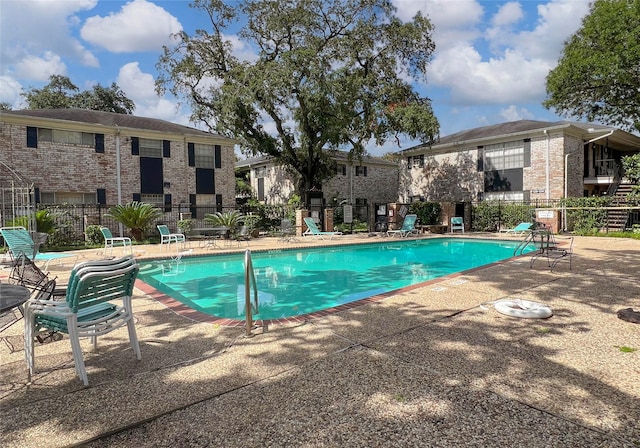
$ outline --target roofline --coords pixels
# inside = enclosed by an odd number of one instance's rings
[[[191,140],[206,142],[210,143],[212,139],[224,144],[234,145],[239,143],[239,141],[231,138],[175,123],[148,117],[134,116],[143,119],[150,119],[168,123],[175,126],[183,127],[185,132],[177,132],[148,129],[127,126],[113,125],[56,118],[42,117],[35,115],[6,113],[12,111],[0,111],[0,122],[19,125],[29,125],[39,127],[51,127],[54,123],[58,127],[66,130],[90,132],[95,133],[97,129],[103,129],[107,134],[109,130],[116,134],[129,134],[144,138],[157,138],[160,136],[174,136],[178,135]],[[187,132],[192,128],[194,132]]]

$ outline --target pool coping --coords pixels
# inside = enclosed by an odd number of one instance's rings
[[[259,322],[265,325],[275,325],[298,324],[369,304],[374,304],[393,296],[411,291],[495,266],[505,264],[519,258],[530,256],[530,253],[510,257],[481,266],[450,274],[423,282],[396,289],[322,310],[296,316],[274,319],[254,319],[253,322]],[[176,314],[196,322],[207,323],[228,327],[240,327],[246,325],[246,319],[234,319],[210,315],[194,309],[164,293],[140,279],[136,279],[135,287]],[[207,254],[206,256],[215,256],[242,253],[243,251],[226,252],[222,254]],[[276,251],[293,250],[304,248],[308,248],[308,246],[288,247]],[[349,245],[371,244],[370,240],[362,243],[349,243]],[[165,260],[165,258],[149,258],[144,261]],[[183,256],[187,258],[202,256],[202,254],[188,255]],[[265,249],[251,252],[273,252],[273,250]],[[336,247],[334,244],[325,246],[314,246],[318,248],[327,247]],[[499,239],[492,239],[474,238],[489,241],[496,241]]]

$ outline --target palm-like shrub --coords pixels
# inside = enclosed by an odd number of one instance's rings
[[[236,229],[244,218],[243,214],[236,210],[231,211],[223,212],[217,212],[213,214],[206,214],[203,221],[210,223],[215,226],[220,226],[228,228],[230,233],[233,235],[236,233]]]
[[[154,207],[150,204],[134,201],[125,205],[120,204],[110,208],[106,216],[110,217],[122,224],[129,229],[130,235],[135,241],[142,241],[146,230],[163,212],[159,209]]]

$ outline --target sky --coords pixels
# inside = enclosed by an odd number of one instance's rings
[[[136,105],[135,115],[162,119],[193,127],[200,126],[189,122],[190,111],[169,94],[159,98],[155,92],[156,65],[164,45],[171,45],[171,34],[184,31],[191,36],[197,28],[212,31],[208,17],[198,10],[189,7],[189,0],[0,0],[0,102],[9,103],[13,109],[25,109],[22,92],[43,87],[54,74],[67,76],[81,90],[87,90],[98,84],[108,88],[114,81]],[[463,130],[493,124],[523,119],[554,121],[565,119],[544,108],[541,103],[546,98],[545,77],[556,66],[566,39],[580,28],[582,19],[589,11],[589,0],[513,1],[449,0],[393,0],[399,19],[410,20],[419,10],[436,26],[433,35],[436,47],[426,78],[413,84],[416,91],[430,98],[440,125],[440,135],[444,136]],[[405,138],[398,144],[392,141],[382,146],[369,145],[368,152],[375,156],[408,148],[418,143]],[[251,50],[234,36],[228,36],[235,44],[236,54],[251,59]]]

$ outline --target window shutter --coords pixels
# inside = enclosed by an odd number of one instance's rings
[[[197,215],[197,213],[196,194],[189,194],[189,207],[192,219],[193,217],[194,219]]]
[[[170,194],[165,194],[164,197],[164,212],[171,212],[172,210],[172,205],[171,207],[172,201],[172,195]]]
[[[134,155],[139,155],[139,138],[137,137],[131,137],[131,154]]]
[[[409,171],[412,167],[412,157],[410,156],[408,157],[407,158],[407,169],[409,169]]]
[[[168,140],[163,140],[163,158],[170,158],[170,141]]]
[[[364,172],[363,173],[364,177],[367,177],[367,166],[364,166],[363,169]]]
[[[525,139],[524,142],[523,165],[525,167],[530,167],[531,165],[531,139]]]
[[[420,167],[424,167],[424,154],[422,155],[420,155],[419,161],[419,165]]]
[[[36,204],[41,203],[40,191],[38,187],[34,188],[34,199]]]
[[[27,130],[27,141],[26,143],[28,148],[37,148],[37,128],[35,127],[29,127],[28,125]]]
[[[346,165],[342,165],[342,174],[346,176],[347,172],[347,167]]]
[[[105,148],[104,145],[104,134],[95,134],[95,152],[98,153],[104,153]]]
[[[222,196],[221,194],[217,194],[216,197],[216,208],[218,212],[222,212],[223,211],[222,200]]]
[[[102,188],[98,188],[96,191],[97,203],[101,205],[106,205],[106,189]]]
[[[484,171],[483,149],[483,146],[478,146],[477,149],[478,156],[477,161],[477,172],[480,172]]]
[[[139,193],[133,193],[132,198],[133,201],[137,202],[141,202],[141,194]]]
[[[360,176],[360,166],[356,166],[355,169],[355,174],[356,176]]]
[[[194,143],[188,143],[188,166],[195,166],[195,147]]]
[[[220,145],[216,145],[214,146],[215,168],[221,168],[221,147]]]

